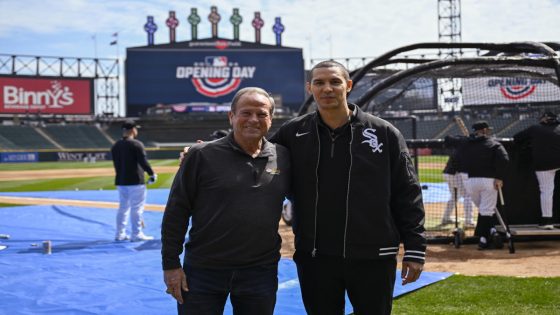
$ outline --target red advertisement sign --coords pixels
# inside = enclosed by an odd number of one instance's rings
[[[0,113],[6,113],[10,114],[23,113],[60,114],[93,114],[93,82],[89,79],[36,78],[8,77],[0,77]]]

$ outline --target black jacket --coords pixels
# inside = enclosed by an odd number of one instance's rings
[[[538,171],[550,170],[553,169],[560,168],[560,124],[556,121],[552,123],[535,125],[534,125],[518,133],[514,137],[515,144],[521,147],[528,147],[531,149],[531,153],[534,169]]]
[[[377,259],[396,256],[400,242],[404,242],[405,250],[404,260],[424,263],[426,244],[424,224],[424,210],[420,186],[403,137],[395,127],[378,117],[365,113],[354,105],[348,105],[356,111],[355,118],[350,122],[351,132],[350,148],[351,162],[348,177],[347,202],[343,256],[350,259]],[[317,212],[322,210],[316,207],[319,197],[317,191],[320,144],[318,130],[318,113],[314,112],[294,119],[284,124],[270,140],[283,145],[290,149],[292,170],[292,182],[295,242],[296,250],[314,254],[321,254],[316,252],[316,228]]]
[[[509,157],[505,149],[502,144],[492,137],[471,135],[467,138],[463,138],[462,142],[458,145],[456,154],[458,169],[468,174],[469,177],[476,177],[502,179],[503,180]]]
[[[124,137],[116,142],[112,147],[111,150],[112,159],[116,174],[115,181],[115,185],[119,186],[134,185],[140,185],[145,183],[144,172],[147,172],[150,176],[155,175],[147,159],[147,156],[143,144],[139,141],[132,138]]]
[[[275,263],[280,259],[281,238],[277,232],[284,198],[288,192],[290,177],[289,156],[286,148],[265,141],[260,154],[254,158],[243,151],[235,142],[232,134],[221,139],[196,145],[190,148],[173,182],[163,218],[162,229],[162,261],[164,270],[181,267],[179,256],[183,250],[183,245],[190,217],[192,217],[192,225],[186,245],[185,263],[195,266],[210,268],[239,268]]]

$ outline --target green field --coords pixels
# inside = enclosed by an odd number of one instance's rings
[[[0,163],[0,171],[27,170],[38,170],[61,169],[69,169],[92,168],[113,168],[113,165],[111,161],[99,161],[95,163],[73,162],[49,162],[27,163]],[[178,160],[151,160],[150,163],[153,166],[173,166],[178,164]]]
[[[75,190],[106,190],[115,189],[113,176],[99,176],[97,177],[72,178],[29,180],[0,181],[0,191],[7,192],[38,191]],[[50,162],[28,163],[0,163],[0,171],[35,170],[70,169],[93,168],[112,168],[112,162],[108,161],[102,161],[95,163],[71,162]],[[423,183],[432,183],[443,182],[442,172],[442,168],[424,168],[420,167],[420,181]],[[158,174],[158,181],[154,184],[149,186],[149,188],[169,188],[173,180],[174,174],[166,173]],[[420,157],[419,163],[446,163],[447,156],[431,156],[429,157]],[[154,166],[172,166],[177,165],[177,160],[153,160],[149,162]]]
[[[560,278],[541,278],[537,277],[523,278],[492,276],[479,276],[475,277],[469,276],[455,275],[449,278],[422,289],[398,298],[394,302],[393,314],[408,314],[412,315],[427,314],[440,314],[444,315],[455,314],[508,314],[529,315],[560,314]]]
[[[5,192],[46,191],[69,190],[107,190],[116,189],[113,176],[98,176],[96,177],[84,177],[72,178],[50,179],[26,180],[0,181],[0,191]],[[72,162],[51,162],[29,163],[8,163],[0,164],[0,171],[31,170],[73,169],[98,168],[113,168],[112,162],[108,161],[94,163]],[[158,174],[158,180],[156,183],[149,185],[149,188],[170,188],[175,174],[170,173]],[[173,166],[177,165],[177,160],[154,160],[150,162],[153,167],[158,166]]]

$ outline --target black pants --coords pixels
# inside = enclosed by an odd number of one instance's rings
[[[314,258],[307,254],[295,252],[294,259],[296,263],[303,300],[307,314],[313,315],[344,314],[345,292],[347,293],[356,315],[383,315],[391,313],[393,292],[396,274],[396,258],[380,260],[348,260],[341,257],[319,256]]]
[[[226,301],[229,294],[234,315],[272,315],[274,310],[278,285],[277,272],[277,264],[272,264],[238,269],[210,269],[185,265],[184,269],[187,279],[189,292],[182,291],[184,304],[177,304],[179,315],[187,314],[198,315],[219,315],[223,314]]]

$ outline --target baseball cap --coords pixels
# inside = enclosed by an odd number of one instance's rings
[[[477,121],[472,125],[472,129],[475,131],[481,130],[486,128],[491,129],[493,129],[488,123],[487,121]]]
[[[541,119],[557,119],[557,115],[552,112],[548,111],[546,112],[545,112],[541,115]]]
[[[136,128],[140,128],[140,126],[136,124],[133,120],[126,120],[122,125],[122,129],[130,130],[131,129]]]

